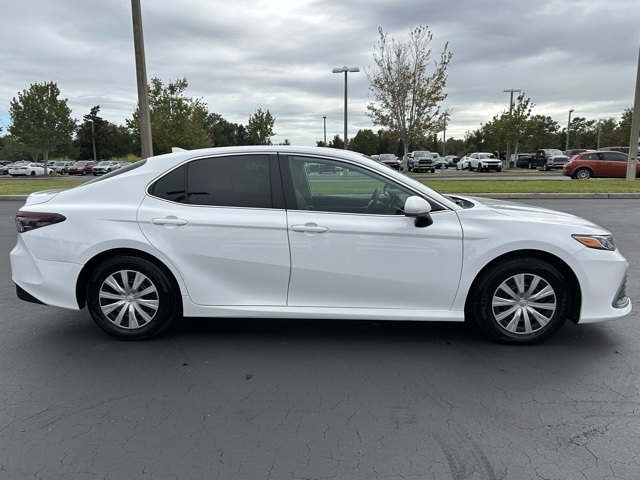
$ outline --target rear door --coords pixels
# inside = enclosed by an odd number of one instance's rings
[[[200,305],[231,306],[285,306],[288,287],[290,266],[287,220],[279,174],[272,176],[275,156],[264,154],[226,155],[195,159],[174,169],[152,184],[138,212],[138,219],[141,229],[151,244],[170,260],[181,275],[193,302]]]

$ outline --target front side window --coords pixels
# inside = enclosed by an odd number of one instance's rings
[[[271,208],[272,204],[269,159],[268,155],[239,155],[235,156],[216,157],[194,160],[170,172],[154,183],[150,189],[152,195],[174,202],[196,205],[259,208]]]
[[[293,182],[298,210],[307,210],[344,213],[390,215],[403,214],[404,203],[409,196],[416,195],[411,190],[384,177],[359,166],[347,165],[332,160],[298,156],[289,156],[289,166]],[[328,171],[330,166],[336,171],[330,175],[317,173],[321,171]]]

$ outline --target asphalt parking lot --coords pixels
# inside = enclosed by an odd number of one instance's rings
[[[569,323],[552,339],[534,347],[511,347],[488,342],[471,326],[461,324],[187,319],[156,340],[138,343],[118,341],[101,332],[85,311],[75,312],[18,301],[10,278],[9,253],[17,235],[12,218],[22,202],[0,201],[0,472],[3,480],[168,479],[436,479],[471,480],[524,479],[640,479],[640,339],[637,314],[640,303],[640,199],[575,200],[534,199],[520,201],[565,211],[593,220],[613,232],[620,250],[631,263],[627,291],[634,304],[633,314],[620,321],[579,327]]]

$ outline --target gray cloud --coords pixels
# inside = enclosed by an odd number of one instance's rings
[[[588,119],[615,117],[632,104],[638,55],[639,1],[616,0],[516,2],[512,0],[397,0],[309,0],[292,3],[272,0],[237,0],[229,2],[142,0],[142,6],[148,78],[157,76],[165,82],[182,77],[189,79],[189,94],[203,99],[211,110],[231,121],[244,123],[257,108],[269,109],[276,118],[276,143],[288,137],[293,144],[311,145],[322,138],[323,116],[327,116],[327,137],[342,133],[343,76],[330,73],[332,68],[344,65],[359,66],[362,72],[349,75],[349,114],[350,136],[361,128],[376,129],[365,114],[369,95],[365,69],[372,64],[371,56],[380,26],[392,37],[403,38],[415,25],[427,25],[434,34],[432,53],[437,58],[446,41],[454,55],[449,71],[446,106],[453,111],[447,135],[460,138],[509,106],[505,88],[522,88],[535,104],[534,113],[549,115],[564,125],[569,108]],[[122,125],[137,104],[130,3],[110,0],[101,2],[26,0],[4,6],[0,26],[0,126],[9,124],[9,101],[33,82],[56,81],[77,119],[95,105],[100,105],[103,118]]]

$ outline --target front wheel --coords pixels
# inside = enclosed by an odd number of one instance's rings
[[[470,300],[469,311],[487,336],[502,343],[528,345],[537,343],[550,337],[562,327],[568,314],[570,302],[570,288],[562,273],[553,265],[543,260],[531,257],[518,257],[505,260],[492,266],[479,277]]]
[[[118,256],[106,261],[97,268],[90,277],[87,289],[87,304],[90,314],[98,325],[106,332],[116,337],[131,340],[140,340],[150,338],[159,334],[165,329],[181,314],[179,289],[165,272],[153,263],[143,258],[135,256]]]

